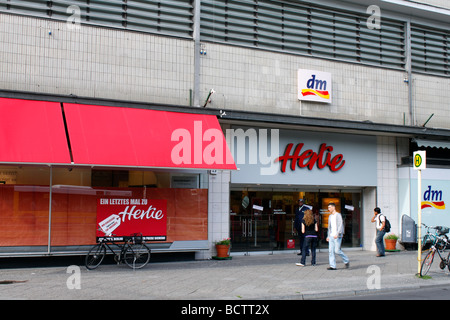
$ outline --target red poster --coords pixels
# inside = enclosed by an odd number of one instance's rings
[[[138,233],[143,235],[145,241],[165,241],[167,233],[167,200],[161,199],[156,200],[152,199],[128,199],[100,198],[97,202],[97,238],[108,237],[120,242],[125,237]]]
[[[295,240],[293,239],[288,239],[287,242],[287,248],[290,249],[294,249],[295,247]]]

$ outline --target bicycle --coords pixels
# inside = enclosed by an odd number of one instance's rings
[[[423,223],[422,224],[427,230],[427,231],[423,238],[422,243],[422,251],[428,250],[432,245],[436,244],[436,242],[439,236],[442,236],[449,232],[449,228],[441,226],[431,227],[433,226],[428,226]],[[434,229],[437,230],[433,233],[430,232],[430,229]],[[427,245],[431,245],[428,248]]]
[[[447,266],[450,272],[450,263],[449,265],[450,252],[446,259],[441,255],[444,251],[449,243],[448,237],[444,234],[436,237],[436,241],[432,245],[430,249],[422,263],[420,270],[420,276],[422,277],[426,275],[430,269],[434,259],[436,251],[441,260],[440,265],[440,269],[443,270]],[[448,227],[447,230],[448,233]]]
[[[115,241],[114,237],[105,237],[100,239],[98,244],[91,248],[85,259],[85,265],[87,269],[92,270],[98,267],[102,262],[106,254],[106,249],[108,249],[114,254],[114,258],[117,264],[124,262],[133,269],[140,269],[147,265],[150,260],[151,250],[146,246],[141,234],[134,234],[119,240],[126,242],[122,245]],[[119,254],[110,246],[115,246],[119,248]]]

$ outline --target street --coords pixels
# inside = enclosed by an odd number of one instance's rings
[[[95,270],[85,270],[83,257],[63,257],[59,259],[29,258],[20,261],[6,260],[2,261],[1,280],[5,282],[0,288],[0,299],[17,300],[106,300],[110,299],[139,300],[277,300],[315,300],[319,299],[354,300],[371,300],[384,299],[394,295],[396,299],[450,299],[449,291],[444,289],[450,288],[449,275],[447,270],[440,270],[438,266],[430,271],[430,279],[420,279],[416,277],[417,263],[415,252],[400,252],[390,253],[383,259],[376,258],[372,252],[350,250],[346,252],[351,262],[348,270],[339,260],[336,271],[328,271],[328,252],[318,252],[316,266],[297,267],[298,257],[295,253],[267,255],[233,256],[233,260],[219,261],[215,260],[166,262],[157,262],[158,254],[154,254],[154,259],[143,269],[133,271],[128,266],[111,263],[103,264]],[[414,293],[420,289],[420,296]]]
[[[400,291],[390,292],[384,292],[361,295],[344,297],[344,296],[333,299],[331,300],[450,300],[450,285],[445,285],[443,286],[439,286],[427,288],[423,288]]]

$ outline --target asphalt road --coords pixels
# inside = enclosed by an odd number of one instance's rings
[[[349,297],[339,297],[332,300],[450,300],[450,286],[435,286],[437,287],[424,288],[409,290],[393,292],[385,292],[362,295],[353,296]]]

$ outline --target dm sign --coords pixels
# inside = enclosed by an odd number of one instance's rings
[[[331,73],[325,72],[316,71],[300,69],[298,71],[298,99],[302,101],[309,101],[331,103],[332,101],[332,84]]]

